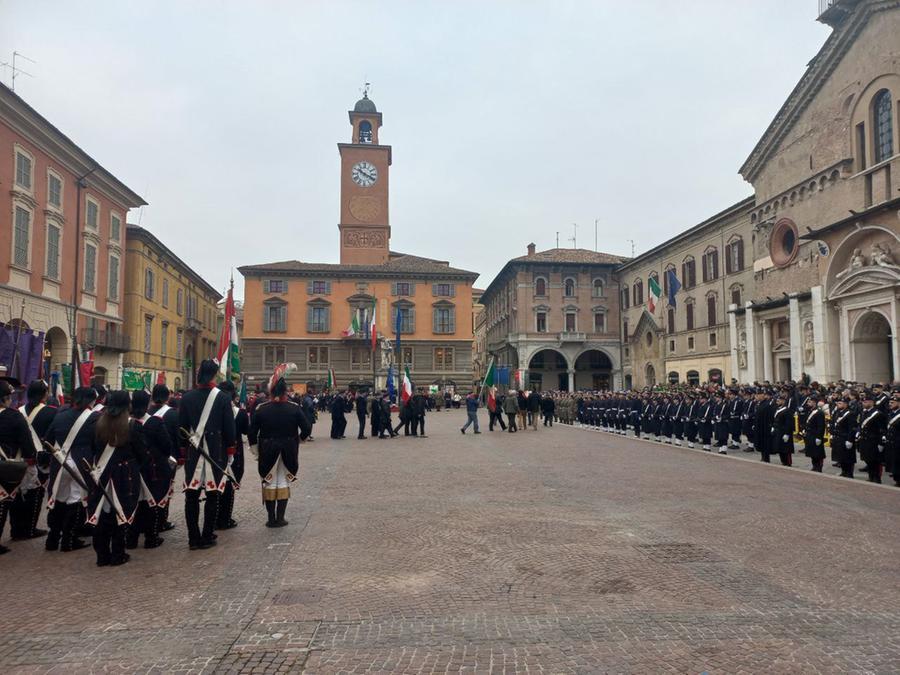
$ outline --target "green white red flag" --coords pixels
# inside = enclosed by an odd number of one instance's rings
[[[410,376],[409,366],[407,365],[405,368],[401,385],[401,397],[404,402],[408,402],[412,395],[413,388]]]
[[[661,296],[661,290],[658,282],[655,277],[651,276],[648,280],[648,307],[651,314],[655,313],[657,302]]]
[[[218,347],[219,375],[220,379],[227,379],[240,380],[240,374],[239,341],[237,327],[235,306],[233,296],[233,279],[226,298],[223,328]]]

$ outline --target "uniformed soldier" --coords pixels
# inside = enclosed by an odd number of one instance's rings
[[[255,410],[250,423],[248,438],[252,453],[258,457],[258,469],[262,482],[262,492],[268,518],[266,526],[272,528],[286,527],[285,513],[290,495],[290,484],[297,479],[299,468],[299,443],[310,435],[312,425],[301,407],[287,399],[287,386],[283,377],[277,376],[270,383],[271,399]]]
[[[728,449],[738,450],[741,449],[742,424],[743,412],[745,403],[739,394],[737,390],[730,389],[727,398],[725,417],[727,422],[730,439]]]
[[[48,447],[53,448],[53,458],[50,462],[47,493],[48,521],[49,530],[45,545],[46,550],[68,552],[81,549],[88,545],[77,537],[77,529],[85,518],[84,511],[89,495],[86,489],[91,482],[86,470],[93,459],[95,425],[100,413],[92,410],[97,394],[93,387],[79,387],[73,392],[72,406],[58,413],[49,426],[45,439]],[[68,468],[63,468],[63,461]]]
[[[833,458],[839,465],[841,469],[841,476],[852,479],[856,460],[856,454],[854,442],[857,429],[857,416],[854,410],[849,407],[849,401],[845,398],[841,397],[836,400],[836,409],[832,416],[831,445]]]
[[[793,442],[794,420],[794,413],[789,404],[789,398],[785,390],[780,390],[776,396],[776,404],[770,431],[772,442],[772,448],[778,453],[782,466],[792,466],[792,457],[794,450]]]
[[[151,416],[161,419],[170,439],[172,454],[177,463],[172,472],[172,486],[174,488],[178,467],[184,464],[184,460],[180,452],[180,440],[177,408],[173,407],[179,400],[171,397],[171,392],[165,384],[156,384],[151,393],[152,403],[148,410]],[[174,524],[169,519],[169,510],[171,503],[171,497],[165,501],[163,508],[163,520],[159,527],[159,532],[164,532],[174,528]]]
[[[361,390],[357,392],[355,400],[355,409],[359,426],[357,439],[362,440],[366,438],[365,434],[366,420],[367,414],[368,416],[367,398],[365,390]]]
[[[713,395],[712,404],[714,408],[713,417],[715,443],[719,454],[727,454],[729,431],[729,405],[730,397],[728,400],[718,391]],[[730,396],[730,392],[725,395]]]
[[[237,524],[233,517],[236,491],[240,486],[245,470],[245,459],[244,452],[249,432],[249,415],[238,404],[238,392],[233,382],[226,380],[219,384],[219,389],[228,394],[231,400],[231,407],[235,422],[235,451],[229,460],[232,477],[227,477],[227,482],[220,500],[216,529],[223,530],[234,528]]]
[[[125,391],[113,391],[107,395],[100,415],[96,420],[92,462],[90,474],[94,485],[88,498],[88,522],[94,526],[93,545],[97,557],[96,566],[115,566],[127,563],[131,557],[125,551],[127,527],[133,523],[140,496],[140,465],[146,461],[146,457],[140,424],[129,417],[129,394]]]
[[[700,411],[700,403],[693,394],[688,393],[686,400],[687,404],[683,419],[685,440],[687,441],[687,447],[693,449],[697,440],[698,426]]]
[[[885,414],[876,405],[876,395],[870,391],[866,391],[862,397],[862,410],[857,437],[857,443],[861,459],[866,462],[866,468],[870,482],[881,483],[884,464],[883,439],[886,429],[887,420]]]
[[[26,540],[47,535],[47,530],[37,528],[37,523],[42,509],[46,474],[49,465],[42,461],[38,461],[29,467],[18,494],[10,503],[10,521],[12,540]],[[43,451],[41,442],[57,410],[46,405],[49,388],[42,380],[35,380],[27,387],[27,402],[23,412],[26,417],[36,459],[42,460],[47,455]]]
[[[816,472],[822,472],[825,457],[824,438],[826,427],[825,413],[823,409],[823,403],[818,396],[812,395],[805,398],[806,411],[803,428],[804,454],[812,460],[812,470]]]
[[[140,495],[136,514],[134,520],[128,527],[126,535],[126,549],[136,549],[140,535],[144,535],[144,547],[150,550],[159,546],[164,542],[159,534],[165,521],[165,507],[172,493],[172,482],[177,461],[174,456],[175,451],[163,419],[148,414],[152,396],[144,391],[135,391],[131,397],[131,409],[132,423],[138,431],[144,451],[143,459],[139,467]]]
[[[771,399],[771,393],[766,388],[760,388],[757,393],[757,401],[756,412],[753,430],[754,443],[755,449],[761,453],[761,461],[769,463],[772,450],[771,435],[772,420],[774,413],[774,403]]]
[[[709,396],[708,392],[704,390],[700,395],[700,406],[697,425],[698,429],[698,433],[703,450],[710,451],[713,434],[715,407]]]
[[[742,390],[742,396],[744,400],[742,410],[741,423],[743,436],[747,439],[746,445],[743,449],[744,452],[755,452],[754,441],[754,430],[757,406],[758,402],[754,391],[750,388]]]
[[[12,406],[12,396],[20,385],[14,378],[0,378],[0,460],[9,460],[27,463],[27,467],[22,477],[16,476],[17,485],[9,490],[0,487],[0,540],[1,538],[11,503],[16,497],[25,482],[29,480],[29,469],[33,468],[36,462],[36,454],[27,421],[24,415]],[[10,550],[0,544],[0,554],[5,554]]]
[[[889,402],[889,409],[885,435],[883,440],[885,448],[885,458],[887,471],[892,475],[896,486],[900,487],[900,390],[895,390],[892,395]]]
[[[185,516],[188,532],[190,550],[206,549],[216,545],[215,527],[220,496],[227,480],[224,472],[229,456],[234,455],[236,438],[234,417],[228,395],[216,387],[215,379],[220,368],[214,360],[203,360],[199,367],[196,387],[184,394],[179,404],[180,441],[184,463]],[[202,531],[199,524],[201,491],[206,497]]]

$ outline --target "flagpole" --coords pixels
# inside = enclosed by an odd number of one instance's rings
[[[478,400],[482,398],[487,377],[490,372],[494,362],[495,357],[492,355],[488,365],[488,367],[484,376],[480,390]]]

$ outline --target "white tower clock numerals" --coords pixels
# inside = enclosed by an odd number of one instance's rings
[[[369,187],[375,184],[378,178],[378,172],[376,167],[372,164],[366,161],[362,161],[355,164],[351,171],[351,178],[356,184],[362,187]]]

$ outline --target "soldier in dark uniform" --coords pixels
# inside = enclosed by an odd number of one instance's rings
[[[1,378],[0,383],[0,459],[23,460],[29,464],[29,468],[33,468],[36,463],[36,453],[26,417],[18,410],[12,407],[12,396],[19,384],[14,378]],[[28,479],[28,470],[17,488],[8,492],[0,487],[0,538],[2,538],[3,531],[11,503],[16,497],[22,483]],[[4,554],[10,551],[7,547],[0,545],[0,554]]]
[[[700,410],[700,404],[692,393],[686,395],[685,407],[683,414],[684,433],[687,443],[687,447],[693,449],[697,439],[698,422]]]
[[[672,403],[669,397],[664,395],[660,408],[660,431],[661,441],[670,444],[672,443],[673,421],[671,416],[672,408]]]
[[[113,391],[108,394],[102,411],[95,425],[94,451],[91,474],[94,485],[88,500],[88,522],[94,526],[93,547],[97,556],[96,566],[119,565],[129,562],[130,556],[125,552],[127,526],[133,522],[140,495],[140,465],[147,461],[140,423],[129,418],[129,396],[127,391]],[[115,502],[111,504],[107,496]]]
[[[715,409],[714,403],[710,400],[708,392],[704,390],[700,395],[700,406],[697,427],[703,451],[711,451],[711,442],[713,434],[713,429]]]
[[[181,446],[184,464],[185,515],[191,550],[204,549],[214,546],[216,542],[214,530],[216,523],[220,495],[226,483],[224,472],[229,456],[234,454],[236,439],[234,417],[228,395],[216,388],[215,378],[219,370],[218,364],[212,360],[203,360],[199,366],[196,388],[184,394],[179,404],[179,426],[182,431]],[[202,532],[199,524],[201,491],[205,492],[206,497]],[[201,447],[212,461],[203,456],[196,446]]]
[[[755,449],[761,453],[761,461],[769,463],[772,450],[771,435],[772,420],[774,413],[774,404],[770,397],[770,392],[765,389],[760,389],[757,394],[757,402],[755,420],[753,429],[754,443]]]
[[[736,390],[730,389],[727,396],[726,409],[724,416],[726,417],[730,439],[728,449],[738,450],[741,449],[742,423],[742,416],[745,403]]]
[[[825,457],[824,438],[826,427],[825,413],[819,404],[819,397],[812,395],[805,398],[806,411],[803,428],[804,454],[812,460],[812,470],[816,472],[822,472]]]
[[[831,438],[832,456],[841,468],[841,476],[852,479],[856,460],[856,453],[854,444],[857,428],[857,415],[849,406],[848,400],[842,397],[836,400],[836,410],[832,413],[831,426],[832,424]]]
[[[177,409],[170,404],[171,392],[165,384],[156,384],[151,393],[152,402],[147,412],[152,416],[161,419],[170,439],[172,454],[177,463],[172,472],[172,485],[174,485],[178,467],[184,463],[184,459],[180,453],[180,441]],[[169,509],[171,502],[171,498],[165,500],[163,508],[163,519],[159,526],[159,532],[164,532],[173,529],[174,525],[169,519]],[[178,399],[172,399],[173,404]]]
[[[720,392],[715,392],[713,400],[714,411],[713,414],[715,443],[719,454],[727,454],[728,439],[730,426],[729,423],[729,405]]]
[[[861,458],[865,461],[870,482],[881,483],[884,464],[883,439],[886,428],[887,420],[886,416],[875,404],[875,395],[867,390],[862,397],[862,410],[857,437],[857,442]]]
[[[670,410],[670,415],[672,427],[672,433],[674,437],[674,445],[681,447],[684,437],[684,419],[685,405],[681,394],[674,394],[673,399],[672,406]]]
[[[287,386],[283,378],[279,378],[271,384],[271,399],[257,408],[252,416],[248,437],[251,448],[257,447],[258,469],[262,482],[262,492],[268,518],[266,526],[272,528],[282,527],[288,524],[285,515],[290,493],[290,484],[296,480],[299,470],[299,443],[311,433],[311,423],[302,409],[287,398]]]
[[[47,492],[48,522],[49,530],[45,545],[46,550],[69,552],[83,548],[88,545],[76,536],[76,530],[84,519],[84,508],[87,504],[88,494],[72,477],[71,473],[62,467],[63,460],[85,486],[90,485],[90,477],[84,472],[92,460],[95,431],[94,426],[100,414],[92,411],[97,392],[91,387],[80,387],[74,391],[71,407],[57,413],[46,432],[45,442],[56,451],[50,463]]]
[[[43,504],[47,472],[49,465],[39,460],[34,467],[29,469],[29,488],[22,491],[18,497],[12,501],[10,509],[11,532],[13,540],[24,540],[43,536],[47,534],[46,530],[36,528]],[[56,413],[56,408],[46,405],[49,389],[42,380],[35,380],[29,384],[27,391],[27,402],[24,409],[37,459],[49,458],[42,449],[41,443]]]
[[[144,535],[144,547],[150,550],[159,546],[165,541],[158,535],[165,520],[165,507],[171,495],[174,472],[177,462],[174,456],[175,452],[163,418],[150,415],[148,411],[151,401],[151,395],[144,391],[135,391],[131,398],[131,409],[132,423],[139,431],[144,453],[144,457],[140,467],[140,497],[134,522],[129,525],[126,535],[126,549],[136,549],[140,535]]]
[[[355,405],[355,409],[359,425],[358,438],[361,440],[366,438],[365,433],[367,410],[367,398],[365,390],[361,390],[356,394]]]
[[[893,392],[889,402],[889,408],[884,438],[886,469],[893,477],[895,484],[900,488],[900,389]]]
[[[230,467],[234,480],[228,479],[220,500],[216,529],[221,530],[232,529],[238,525],[233,516],[236,491],[239,487],[245,471],[245,442],[249,433],[249,417],[246,411],[240,408],[237,403],[238,393],[234,383],[226,380],[219,384],[219,388],[230,396],[232,412],[235,420],[235,451],[229,460]]]
[[[543,426],[547,427],[548,426],[552,428],[556,405],[552,396],[547,395],[542,397],[541,404],[543,419]],[[502,412],[499,409],[496,416],[501,425],[503,425],[502,416]]]
[[[426,438],[425,429],[425,418],[427,407],[426,399],[423,390],[419,389],[410,399],[409,403],[411,407],[412,419],[412,435]]]
[[[742,392],[743,402],[741,420],[741,429],[742,433],[747,439],[747,444],[743,451],[748,452],[755,452],[754,441],[754,427],[758,402],[753,391],[745,388]]]
[[[789,398],[786,392],[780,391],[776,397],[776,405],[770,429],[772,448],[778,453],[782,466],[792,466],[792,457],[794,450],[793,442],[794,420],[794,414],[789,404]]]

